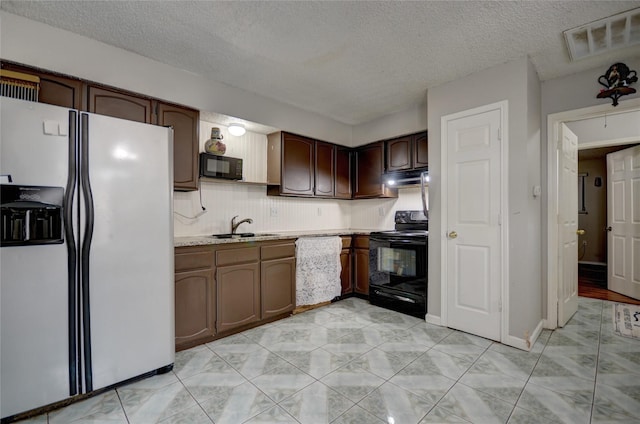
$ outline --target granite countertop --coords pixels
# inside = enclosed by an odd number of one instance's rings
[[[217,239],[209,235],[174,237],[174,247],[195,246],[236,243],[288,239],[294,239],[302,237],[337,236],[342,235],[368,235],[372,232],[381,230],[369,229],[342,229],[338,230],[295,231],[283,231],[271,233],[256,233],[256,236],[250,237]]]

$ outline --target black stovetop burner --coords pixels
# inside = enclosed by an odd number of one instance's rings
[[[379,236],[387,238],[416,237],[428,237],[428,218],[422,211],[414,210],[400,210],[395,212],[395,230],[373,232],[370,236]]]

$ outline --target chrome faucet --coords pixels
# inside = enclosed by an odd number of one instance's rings
[[[251,218],[247,218],[240,221],[236,223],[235,220],[238,216],[234,216],[231,221],[231,234],[235,234],[237,227],[241,224],[246,222],[250,224],[254,222],[252,220]]]

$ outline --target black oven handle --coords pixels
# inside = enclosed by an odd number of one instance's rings
[[[380,238],[376,238],[372,237],[369,241],[388,244],[391,246],[400,244],[403,245],[407,245],[422,246],[426,245],[426,240],[417,241],[411,240],[384,239]]]
[[[392,294],[387,293],[379,290],[375,290],[374,293],[379,296],[393,299],[395,300],[399,300],[405,302],[413,303],[417,303],[415,300],[408,297]]]

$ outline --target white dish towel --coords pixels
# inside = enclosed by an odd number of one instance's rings
[[[341,294],[341,288],[340,275],[341,271],[340,254],[342,247],[341,237],[313,237],[299,238],[296,242],[296,306],[312,305],[332,300]]]

